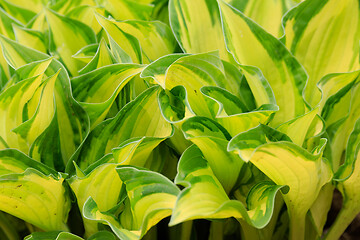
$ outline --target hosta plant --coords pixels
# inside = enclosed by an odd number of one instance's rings
[[[80,240],[187,239],[303,240],[308,239],[338,239],[360,211],[360,65],[359,61],[360,23],[360,0],[111,0],[0,0],[0,238],[13,240],[68,239]],[[335,221],[327,220],[335,191],[342,194],[342,205]]]

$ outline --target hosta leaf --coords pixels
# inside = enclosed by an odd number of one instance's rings
[[[77,102],[73,99],[70,87],[70,82],[69,77],[62,64],[56,60],[54,58],[44,73],[48,76],[52,76],[61,69],[58,76],[58,79],[55,84],[56,121],[54,121],[55,127],[50,129],[49,128],[47,139],[56,139],[52,143],[42,138],[42,142],[46,144],[34,146],[37,150],[33,152],[32,157],[36,159],[46,161],[51,161],[61,163],[63,168],[65,164],[86,135],[88,131],[89,123],[88,117],[85,112]],[[0,41],[6,51],[5,56],[7,61],[12,67],[16,69],[35,61],[40,61],[39,64],[43,64],[42,60],[46,60],[50,56],[21,45],[9,39],[0,36]],[[58,148],[60,153],[55,156],[47,153],[52,153],[54,148]],[[58,160],[63,159],[62,163]],[[49,160],[48,156],[52,156]]]
[[[327,125],[329,126],[338,121],[342,119],[348,114],[349,110],[351,95],[350,93],[352,88],[356,83],[360,81],[360,71],[353,71],[355,72],[344,73],[330,74],[321,79],[318,85],[322,93],[322,99],[320,103],[321,116],[323,117]]]
[[[80,70],[79,71],[80,76],[81,75],[86,73],[97,69],[103,66],[110,65],[116,63],[115,57],[113,55],[107,45],[105,40],[103,39],[102,39],[99,44],[96,52],[94,56],[91,60],[85,67]]]
[[[63,14],[65,15],[70,12],[75,8],[82,5],[86,5],[93,6],[95,5],[95,1],[93,0],[74,0],[72,1],[60,0],[58,1],[57,1],[51,5],[51,9],[61,14]]]
[[[153,5],[149,4],[152,2],[146,1],[124,0],[100,0],[101,5],[109,12],[110,12],[115,19],[122,20],[134,19],[145,20],[149,20],[153,10]]]
[[[360,83],[358,83],[352,87],[350,94],[350,98],[349,109],[347,114],[343,120],[338,122],[338,124],[334,124],[328,128],[329,135],[331,140],[330,144],[332,151],[332,159],[334,171],[338,171],[337,170],[339,166],[342,161],[342,156],[346,148],[346,145],[350,135],[353,130],[356,123],[360,115],[360,98],[358,97],[360,93]]]
[[[221,11],[222,23],[227,47],[239,64],[251,65],[260,68],[264,76],[268,81],[273,91],[280,110],[276,115],[272,124],[277,125],[284,121],[292,119],[297,116],[304,114],[305,109],[305,105],[301,94],[306,82],[307,77],[303,68],[279,40],[268,33],[243,14],[222,0],[219,2]]]
[[[13,29],[13,25],[22,26],[24,25],[21,23],[16,19],[8,15],[7,11],[6,13],[1,7],[0,9],[0,20],[1,18],[0,27],[0,33],[6,37],[13,39],[15,39],[15,35]]]
[[[29,0],[31,1],[25,0],[11,0],[11,3],[19,7],[22,7],[26,9],[34,12],[38,12],[42,10],[44,5],[46,5],[46,1],[44,0]],[[4,2],[7,0],[2,0],[0,1]]]
[[[196,144],[202,152],[213,170],[215,175],[219,180],[228,194],[237,182],[241,168],[244,167],[244,161],[234,154],[227,152],[227,146],[230,135],[223,127],[212,120],[204,117],[192,117],[184,122],[182,126],[182,130],[185,136],[185,138]]]
[[[176,38],[185,53],[201,53],[219,50],[220,57],[225,60],[230,61],[231,57],[226,49],[223,33],[222,34],[219,9],[216,1],[210,0],[187,1],[183,0],[169,0],[169,12],[170,24]]]
[[[283,186],[277,186],[269,182],[262,182],[255,186],[249,193],[247,200],[247,205],[248,211],[240,201],[230,200],[205,159],[203,157],[201,152],[194,144],[185,151],[180,160],[178,167],[178,173],[175,179],[175,182],[185,187],[178,196],[170,222],[170,226],[189,220],[205,218],[209,219],[234,217],[238,219],[243,219],[256,228],[263,228],[270,221],[273,211],[275,196],[277,192]]]
[[[162,116],[157,101],[158,87],[153,87],[145,91],[134,100],[125,106],[115,117],[100,124],[93,130],[85,141],[82,148],[77,151],[78,157],[77,161],[82,169],[99,159],[106,153],[110,153],[111,149],[116,147],[126,140],[135,137],[149,136],[150,137],[167,137],[171,135],[173,130],[170,124]]]
[[[295,144],[287,142],[281,142],[269,143],[262,145],[256,149],[250,161],[266,175],[278,185],[289,185],[289,192],[283,197],[289,211],[290,221],[290,239],[303,239],[305,232],[305,220],[306,214],[316,199],[322,186],[329,182],[332,177],[332,171],[329,163],[322,158],[322,151],[326,142],[324,140],[319,147],[319,149],[315,154],[311,154]]]
[[[1,137],[8,147],[16,148],[28,154],[30,146],[34,141],[46,128],[50,123],[54,113],[54,111],[44,112],[44,108],[48,106],[53,109],[53,90],[56,77],[55,75],[52,81],[45,81],[43,84],[43,73],[35,77],[24,80],[9,88],[0,95],[1,123],[2,128],[1,133]],[[40,118],[43,113],[45,118],[41,125],[33,127],[33,133],[30,132],[30,139],[26,137],[27,133],[23,134],[16,135],[17,132],[13,130],[20,126],[25,121],[32,117],[33,121]],[[40,115],[35,112],[38,104],[42,106]],[[24,124],[27,125],[31,127],[31,122],[29,122]],[[44,100],[42,97],[42,92],[45,91]]]
[[[273,114],[278,111],[278,107],[276,105],[268,104],[269,105],[264,105],[257,109],[251,112],[242,113],[225,116],[217,116],[216,121],[222,125],[230,134],[232,136],[234,136],[241,132],[245,131],[256,126],[260,123],[264,124],[271,120]]]
[[[103,27],[106,32],[110,42],[111,49],[114,51],[113,49],[117,47],[123,49],[130,58],[133,63],[142,63],[142,56],[141,49],[139,41],[136,38],[120,29],[117,24],[114,20],[110,20],[103,17],[98,14],[96,14],[96,18],[100,25]]]
[[[131,230],[136,230],[140,231],[142,236],[153,226],[157,224],[161,220],[171,215],[177,196],[180,192],[176,185],[168,179],[157,172],[153,172],[146,170],[137,169],[133,167],[117,167],[117,171],[122,181],[124,182],[131,207],[131,212],[133,216],[133,225]]]
[[[13,1],[3,0],[1,0],[0,3],[3,9],[15,18],[24,24],[28,23],[36,14],[34,10],[30,10],[23,6],[19,6],[13,3]],[[24,4],[25,5],[29,3]]]
[[[300,146],[302,146],[307,137],[309,137],[309,131],[313,131],[310,133],[310,137],[317,135],[324,131],[324,123],[322,122],[317,114],[318,110],[318,108],[316,108],[311,111],[301,116],[280,125],[277,129],[278,130],[286,134],[291,138],[294,143]]]
[[[34,142],[37,137],[49,126],[52,121],[54,117],[55,108],[54,97],[54,89],[56,80],[58,76],[60,69],[56,74],[50,77],[43,82],[44,87],[42,88],[40,93],[36,92],[33,94],[36,95],[41,94],[40,102],[37,105],[37,101],[34,102],[37,106],[33,116],[14,129],[11,130],[20,136],[24,139],[29,143]],[[32,103],[34,98],[31,98],[27,104],[28,112],[31,113],[31,108],[34,103]],[[39,89],[35,90],[39,92]]]
[[[247,0],[243,1],[229,0],[224,0],[234,7],[245,14],[245,15],[253,20],[261,26],[267,31],[273,35],[278,38],[283,35],[283,31],[281,21],[284,14],[291,8],[295,5],[295,1],[291,0],[275,0],[271,1],[263,0],[257,1],[259,0]]]
[[[86,201],[90,196],[97,202],[99,203],[98,208],[102,211],[107,211],[116,206],[120,199],[120,195],[122,187],[122,182],[119,177],[115,169],[116,164],[102,164],[89,173],[85,176],[75,176],[70,179],[69,182],[71,188],[75,194],[77,199],[77,203],[79,207],[81,212],[83,213],[83,208]],[[89,236],[97,231],[98,231],[97,223],[93,221],[84,218],[84,225],[86,232],[86,236]]]
[[[11,174],[0,177],[0,210],[6,212],[24,220],[46,231],[63,230],[67,230],[66,222],[68,213],[70,209],[70,203],[69,198],[63,184],[64,178],[61,177],[57,179],[50,175],[46,176],[34,169],[28,168],[23,174]]]
[[[69,18],[61,15],[49,9],[45,11],[47,21],[51,32],[51,43],[53,47],[52,51],[53,51],[58,55],[72,75],[76,77],[78,69],[81,69],[81,62],[73,58],[72,59],[72,55],[85,46],[96,42],[96,37],[92,29],[86,25],[81,22]]]
[[[173,53],[175,49],[176,45],[176,41],[172,33],[170,28],[165,24],[159,21],[142,21],[128,20],[130,21],[113,22],[120,30],[132,36],[138,40],[142,51],[142,62],[146,63],[154,61],[160,57]]]
[[[98,48],[99,44],[95,43],[94,44],[90,44],[82,48],[76,53],[72,56],[72,57],[77,59],[87,64],[92,60],[98,50]]]
[[[281,132],[266,125],[260,124],[260,125],[247,131],[240,133],[232,138],[228,145],[228,151],[236,153],[245,161],[248,162],[251,158],[256,148],[268,142],[287,141],[291,141],[291,139],[285,134]]]
[[[143,77],[151,77],[164,88],[170,90],[179,85],[184,86],[187,92],[188,101],[192,110],[195,114],[212,118],[216,116],[218,110],[215,102],[204,96],[200,91],[201,87],[206,86],[218,86],[227,89],[229,85],[225,77],[222,63],[217,53],[215,51],[210,53],[199,54],[181,57],[178,55],[170,55],[162,58],[149,65],[144,70],[141,75]]]
[[[258,68],[251,66],[240,65],[241,70],[244,75],[254,97],[255,103],[257,107],[259,107],[264,104],[276,104],[276,100],[272,89],[262,73]]]
[[[95,34],[98,34],[101,30],[102,29],[100,25],[97,21],[95,17],[95,12],[97,12],[101,14],[101,15],[105,15],[104,13],[104,9],[96,8],[92,6],[88,5],[79,5],[71,10],[67,15],[69,17],[77,20],[86,24],[94,30]]]
[[[138,231],[130,231],[121,227],[121,226],[115,217],[107,213],[103,213],[99,210],[97,205],[95,201],[90,197],[86,202],[84,206],[84,217],[90,220],[96,221],[109,225],[111,229],[116,235],[118,238],[126,240],[136,240],[140,238],[140,232]]]
[[[24,240],[82,240],[84,239],[68,232],[64,232],[54,231],[52,232],[35,232],[25,238]]]
[[[100,68],[83,75],[76,77],[71,80],[74,96],[77,101],[81,102],[81,104],[87,112],[90,118],[92,128],[94,127],[103,121],[119,93],[132,78],[142,70],[142,66],[137,64],[117,64]]]
[[[360,211],[360,195],[358,191],[359,188],[360,170],[360,119],[359,117],[355,125],[354,130],[352,131],[347,144],[345,161],[344,165],[339,168],[335,175],[335,179],[339,182],[337,186],[341,192],[343,196],[343,205],[337,217],[335,222],[332,226],[327,234],[325,239],[333,240],[339,239],[342,234]]]
[[[305,68],[309,76],[304,92],[304,96],[307,102],[314,106],[319,102],[321,96],[315,84],[325,75],[329,73],[353,71],[359,69],[359,52],[360,26],[360,3],[356,0],[341,1],[341,3],[335,0],[324,1],[319,0],[313,1],[306,1],[300,4],[289,12],[284,18],[284,23],[286,35],[284,40],[286,45]]]
[[[45,39],[43,34],[42,33],[35,30],[24,28],[14,25],[13,27],[15,35],[16,41],[25,46],[38,50],[38,51],[46,53],[47,52],[47,48],[45,44]]]
[[[37,170],[43,173],[44,174],[49,175],[51,174],[56,175],[56,171],[55,171],[48,167],[30,158],[24,154],[17,150],[13,149],[6,149],[0,151],[0,163],[1,161],[0,170],[0,176],[1,176],[14,173],[21,173],[25,172],[28,168],[32,168]]]

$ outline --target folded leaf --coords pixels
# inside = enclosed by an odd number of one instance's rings
[[[86,25],[81,22],[69,18],[61,15],[51,10],[47,9],[45,12],[47,21],[48,22],[51,34],[51,44],[52,48],[51,51],[53,51],[58,55],[69,71],[71,75],[76,76],[79,69],[81,69],[82,64],[72,57],[72,55],[85,46],[96,42],[96,37],[92,29]]]
[[[70,209],[70,200],[63,185],[64,177],[55,178],[52,176],[47,176],[34,169],[28,168],[23,174],[11,174],[0,177],[0,210],[8,213],[26,221],[45,231],[64,230],[68,229],[65,223]]]
[[[316,83],[324,76],[329,73],[353,71],[359,69],[360,65],[359,60],[359,46],[358,41],[360,37],[360,19],[359,17],[360,5],[357,0],[341,1],[341,4],[336,0],[323,1],[321,0],[305,1],[294,8],[286,14],[283,21],[285,28],[285,44],[305,68],[309,76],[304,92],[305,99],[311,106],[315,106],[320,100],[321,95],[316,87]]]
[[[290,221],[290,239],[304,239],[305,229],[305,220],[306,214],[316,199],[322,187],[332,179],[332,173],[330,164],[322,158],[322,151],[326,142],[327,141],[323,141],[318,152],[311,154],[300,147],[292,143],[286,142],[267,143],[257,148],[250,161],[266,175],[278,185],[289,185],[289,192],[283,197],[289,211]]]
[[[14,32],[16,40],[16,41],[25,46],[38,50],[38,51],[46,53],[47,52],[47,48],[44,35],[41,32],[34,30],[20,27],[16,25],[13,25]]]
[[[183,0],[169,0],[169,15],[171,28],[177,40],[185,53],[201,53],[219,50],[220,58],[229,61],[233,58],[229,54],[226,49],[224,38],[221,28],[220,13],[216,1],[210,0],[187,1]]]
[[[156,101],[159,89],[158,87],[153,87],[145,91],[134,100],[128,104],[113,118],[103,122],[96,127],[90,134],[76,154],[78,158],[76,161],[82,169],[91,164],[116,147],[126,140],[135,137],[149,136],[150,137],[167,137],[171,135],[173,130],[170,124],[162,116],[157,101]]]
[[[81,102],[81,104],[87,112],[89,116],[91,124],[91,128],[93,128],[104,120],[107,114],[119,93],[132,78],[142,70],[142,66],[135,64],[115,64],[103,67],[82,75],[76,77],[71,80],[74,96],[77,101]]]
[[[133,216],[133,229],[129,230],[137,230],[141,232],[141,238],[153,226],[157,224],[161,220],[171,215],[177,196],[180,192],[176,185],[169,180],[167,178],[156,172],[152,172],[147,170],[141,170],[133,167],[117,167],[117,171],[122,181],[124,182],[131,207],[131,212]],[[126,212],[121,213],[126,215]]]
[[[264,76],[268,81],[273,91],[280,110],[275,116],[272,125],[277,125],[282,122],[292,119],[297,116],[304,114],[305,110],[305,105],[302,96],[302,91],[305,85],[307,77],[303,68],[281,42],[252,21],[239,11],[226,3],[222,0],[219,3],[221,11],[221,18],[227,47],[239,64],[256,66],[261,70]]]
[[[253,187],[246,199],[248,211],[241,202],[236,200],[230,200],[220,183],[215,176],[207,161],[203,157],[202,153],[194,144],[185,151],[180,160],[178,167],[178,173],[175,179],[175,182],[185,187],[178,196],[170,222],[170,226],[193,219],[213,219],[234,217],[238,219],[243,219],[251,225],[257,228],[262,228],[268,224],[272,216],[275,198],[277,191],[283,186],[277,186],[269,182],[262,182]]]

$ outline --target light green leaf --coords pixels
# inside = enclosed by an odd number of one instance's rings
[[[220,58],[227,61],[232,61],[232,57],[229,54],[226,49],[223,33],[222,34],[219,9],[216,1],[210,0],[187,1],[183,0],[169,0],[169,15],[171,28],[177,40],[185,53],[201,53],[219,50]]]
[[[43,34],[42,33],[35,30],[20,27],[16,25],[13,25],[14,32],[16,40],[16,41],[25,46],[38,50],[38,51],[46,53],[47,52],[47,48],[45,44],[45,38]]]
[[[305,235],[305,219],[308,211],[316,199],[323,185],[329,182],[332,177],[332,173],[330,165],[325,159],[322,159],[322,151],[327,140],[324,140],[319,147],[319,151],[314,154],[311,154],[295,144],[287,142],[268,143],[261,146],[256,149],[250,160],[253,164],[278,185],[289,185],[289,192],[283,197],[288,209],[290,218],[290,239],[304,239]]]
[[[350,135],[353,130],[358,119],[360,115],[360,98],[358,97],[360,93],[360,82],[354,85],[349,93],[350,95],[350,100],[348,106],[348,112],[342,120],[328,127],[327,131],[329,132],[329,136],[331,140],[330,145],[332,152],[332,160],[334,171],[337,171],[340,164],[343,160],[342,158]]]
[[[45,12],[47,22],[48,22],[51,34],[51,51],[58,55],[72,75],[75,76],[77,75],[77,71],[82,68],[82,63],[72,57],[75,53],[83,47],[96,42],[96,38],[95,34],[91,28],[81,22],[69,18],[61,15],[49,9],[48,8]]]
[[[141,72],[143,66],[136,64],[117,64],[100,68],[85,74],[76,77],[71,80],[73,92],[75,99],[79,101],[88,114],[90,119],[92,129],[104,120],[107,114],[119,93],[130,80],[137,74]]]
[[[32,145],[32,157],[39,160],[56,162],[63,166],[58,169],[63,171],[64,165],[70,158],[89,131],[89,119],[85,112],[77,102],[73,99],[70,87],[70,82],[69,77],[62,64],[56,60],[54,58],[45,72],[46,76],[51,76],[60,70],[55,86],[56,120],[52,122],[55,126],[51,128],[48,128],[47,135],[41,135],[42,139]],[[9,39],[0,36],[0,41],[6,50],[5,55],[7,62],[15,69],[19,68],[29,63],[36,61],[41,65],[44,64],[41,60],[46,60],[50,56],[21,45]],[[49,141],[49,139],[53,139],[53,141]],[[58,151],[54,151],[54,149],[58,149]],[[60,158],[63,160],[61,164]]]
[[[318,85],[322,93],[322,98],[320,104],[321,115],[329,126],[342,119],[348,114],[349,110],[350,103],[351,97],[351,90],[356,83],[360,82],[360,71],[354,71],[354,72],[331,74],[329,74],[322,78]]]
[[[106,41],[103,39],[101,39],[100,44],[99,42],[98,48],[94,56],[91,60],[85,67],[80,70],[79,71],[80,76],[81,75],[97,69],[103,66],[110,65],[116,63],[115,57],[113,55],[107,45]]]
[[[89,197],[84,206],[83,211],[84,217],[90,220],[96,221],[109,225],[111,229],[116,235],[119,238],[125,240],[138,240],[140,237],[140,232],[138,231],[130,231],[121,227],[121,226],[116,218],[108,213],[104,213],[99,210],[97,205],[95,201],[90,197]]]
[[[321,133],[325,130],[325,125],[317,114],[319,108],[315,108],[307,113],[294,119],[284,123],[280,125],[280,126],[276,129],[284,133],[291,138],[292,142],[302,147],[304,143],[307,138],[312,137]]]
[[[115,117],[100,124],[91,132],[83,144],[82,148],[79,148],[77,153],[79,166],[83,169],[100,158],[105,154],[110,152],[110,150],[118,146],[126,140],[135,137],[141,137],[145,136],[152,137],[169,137],[172,133],[173,130],[171,125],[162,116],[157,101],[157,97],[159,89],[158,87],[153,87],[145,91],[134,100],[125,106]]]
[[[63,232],[55,231],[53,232],[35,232],[30,235],[26,236],[24,240],[82,240],[84,239],[73,234],[68,232]]]
[[[106,32],[110,42],[111,49],[114,51],[114,49],[119,48],[126,52],[126,53],[130,58],[133,63],[142,63],[142,56],[140,44],[138,39],[129,34],[125,32],[118,26],[118,22],[114,20],[107,19],[100,15],[96,13],[96,19]]]
[[[47,176],[34,169],[28,168],[23,174],[11,174],[0,177],[0,210],[8,213],[24,220],[46,231],[63,230],[67,230],[66,222],[68,213],[70,209],[70,200],[63,185],[64,177],[55,178],[51,175]]]
[[[221,60],[216,52],[211,52],[209,53],[199,54],[180,57],[179,55],[171,55],[163,57],[149,65],[144,70],[141,75],[143,77],[151,77],[165,89],[170,90],[177,86],[181,85],[184,86],[187,92],[188,101],[192,110],[197,115],[213,118],[217,115],[217,104],[213,101],[203,95],[200,90],[204,86],[218,86],[227,89],[230,84],[227,81],[224,74],[224,69]]]
[[[92,60],[96,53],[98,49],[99,44],[95,43],[94,44],[90,44],[82,48],[76,53],[71,57],[75,58],[87,64]]]
[[[107,211],[113,208],[117,205],[120,200],[122,187],[122,182],[119,177],[115,169],[116,164],[106,163],[97,167],[90,172],[86,176],[82,176],[78,174],[68,180],[70,186],[73,191],[76,195],[77,203],[82,214],[85,203],[90,196],[97,202],[99,203],[98,208],[102,211]],[[84,218],[85,235],[88,237],[98,231],[97,223],[88,219]]]
[[[151,1],[145,1],[125,0],[100,0],[100,4],[109,12],[110,12],[112,16],[116,19],[121,20],[135,19],[144,20],[150,20],[151,15],[153,10],[153,5],[150,5]]]
[[[170,28],[165,24],[159,21],[141,21],[130,20],[126,21],[118,22],[113,22],[120,30],[132,36],[138,40],[142,51],[142,62],[147,63],[152,62],[161,57],[170,54],[174,52],[176,45],[176,41],[172,33]],[[122,45],[119,43],[120,47]]]
[[[329,73],[353,71],[359,69],[360,65],[359,60],[360,18],[360,4],[358,0],[341,1],[333,0],[324,1],[319,0],[313,1],[305,1],[300,4],[287,13],[284,18],[285,36],[284,40],[287,47],[305,68],[309,76],[304,92],[305,99],[311,106],[315,106],[320,100],[321,95],[316,87],[316,83],[324,76]]]
[[[253,187],[247,198],[247,210],[241,201],[234,200],[230,200],[226,193],[199,149],[193,145],[185,151],[180,160],[178,167],[178,173],[175,179],[175,182],[185,187],[178,196],[170,222],[170,226],[193,219],[213,219],[234,217],[238,219],[243,219],[251,225],[257,228],[262,228],[268,224],[272,216],[274,204],[275,196],[277,192],[283,186],[277,186],[269,182],[262,182]]]
[[[157,224],[161,220],[171,215],[177,196],[180,191],[175,184],[165,177],[158,173],[146,170],[142,170],[131,167],[125,167],[117,166],[117,171],[122,181],[124,182],[131,207],[131,211],[133,218],[133,230],[137,230],[141,232],[141,238],[153,226]],[[121,213],[126,215],[126,212]]]
[[[66,15],[71,18],[79,21],[87,25],[92,29],[94,30],[95,34],[97,34],[101,31],[102,27],[101,26],[98,22],[95,17],[95,12],[96,12],[102,15],[105,15],[105,10],[101,8],[97,8],[93,6],[87,5],[79,5],[73,9]]]
[[[37,12],[32,9],[30,9],[30,10],[23,6],[29,4],[28,2],[23,5],[18,6],[12,1],[5,0],[1,0],[0,3],[2,7],[5,11],[24,24],[28,23],[29,21],[35,17],[36,13]]]
[[[264,144],[269,142],[286,141],[291,141],[291,139],[285,134],[281,132],[266,125],[260,124],[260,125],[247,131],[240,133],[232,138],[227,147],[228,151],[236,153],[240,156],[240,158],[247,162],[250,160],[256,148]]]
[[[296,5],[296,1],[290,0],[274,0],[270,1],[266,0],[246,0],[242,1],[230,0],[224,0],[234,7],[245,14],[245,15],[253,20],[261,26],[267,31],[271,34],[278,38],[283,35],[282,20],[282,16],[291,8]]]
[[[305,85],[307,77],[303,68],[281,42],[273,36],[268,33],[245,15],[226,3],[222,0],[219,3],[221,11],[222,22],[227,48],[231,52],[238,63],[246,65],[250,65],[258,67],[262,72],[264,76],[268,81],[273,91],[280,110],[275,116],[272,125],[276,126],[280,123],[298,116],[304,114],[305,110],[305,105],[302,96],[302,91]]]
[[[228,194],[240,179],[238,179],[240,171],[244,166],[245,162],[237,156],[235,154],[227,152],[227,148],[228,140],[231,138],[229,134],[221,125],[210,119],[203,117],[192,117],[184,122],[181,128],[185,136],[185,138],[197,145],[208,161],[215,175],[222,185]]]
[[[273,90],[271,88],[268,82],[265,78],[260,69],[256,68],[258,67],[250,66],[240,65],[240,68],[245,77],[248,84],[254,97],[255,103],[257,107],[259,107],[264,104],[276,104],[276,101]]]
[[[345,163],[338,170],[335,175],[335,180],[339,181],[337,187],[343,195],[343,204],[341,209],[334,223],[327,234],[325,239],[332,240],[339,239],[342,234],[360,211],[360,195],[358,191],[359,187],[360,171],[360,118],[358,118],[349,138],[347,146],[346,151]]]

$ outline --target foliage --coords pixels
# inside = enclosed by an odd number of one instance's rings
[[[71,0],[0,0],[0,239],[22,239],[110,239],[232,239],[338,239],[360,210],[360,65],[359,61],[360,19],[360,0],[354,0],[261,0]],[[335,222],[325,232],[325,225],[335,187],[343,194],[343,205]]]

